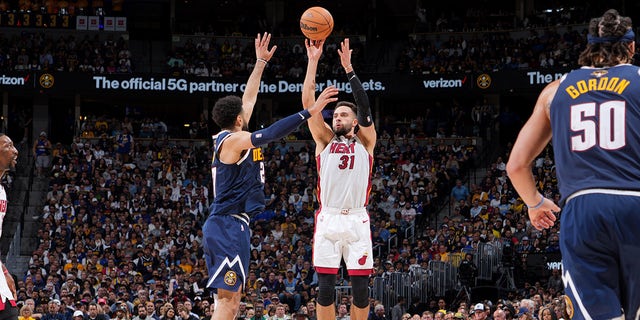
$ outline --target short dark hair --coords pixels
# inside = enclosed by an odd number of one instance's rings
[[[351,102],[347,101],[338,101],[335,107],[336,109],[339,107],[344,106],[349,107],[357,116],[357,105]]]
[[[222,129],[228,129],[233,127],[237,117],[242,111],[242,99],[236,96],[230,95],[219,99],[215,104],[212,110],[212,117],[215,123]]]

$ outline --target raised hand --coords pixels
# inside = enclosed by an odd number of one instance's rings
[[[351,55],[353,50],[351,49],[350,48],[349,39],[345,38],[341,43],[340,47],[337,51],[340,57],[342,65],[345,70],[351,68],[352,63],[351,62]]]
[[[257,34],[257,38],[256,36],[255,41],[256,59],[264,59],[267,63],[271,58],[277,49],[277,45],[275,45],[270,49],[268,48],[270,43],[271,35],[270,33],[265,32],[263,35]]]
[[[305,39],[305,46],[307,51],[307,55],[310,61],[311,60],[318,60],[321,58],[323,51],[323,47],[325,40],[315,40]]]
[[[322,92],[317,98],[315,102],[312,106],[307,109],[311,115],[315,116],[321,112],[328,103],[337,101],[339,99],[335,96],[340,92],[335,86],[330,86],[325,89]]]

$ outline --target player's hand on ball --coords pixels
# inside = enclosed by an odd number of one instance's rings
[[[305,46],[307,51],[307,55],[310,60],[318,60],[321,58],[323,51],[324,40],[315,40],[305,39]]]

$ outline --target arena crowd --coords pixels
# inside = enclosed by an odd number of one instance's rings
[[[38,230],[39,246],[34,250],[28,271],[18,277],[18,292],[20,304],[41,319],[71,319],[78,310],[87,318],[106,317],[124,319],[134,318],[187,319],[209,317],[215,304],[205,284],[207,276],[201,249],[201,225],[207,213],[210,185],[208,142],[199,139],[169,140],[162,136],[138,137],[143,121],[118,121],[94,117],[96,122],[86,128],[103,128],[68,145],[54,142],[47,177],[50,187],[39,221],[43,227]],[[514,192],[504,171],[508,153],[493,159],[480,183],[468,183],[469,172],[477,167],[478,151],[468,138],[442,136],[423,139],[408,139],[417,132],[384,128],[376,152],[369,208],[377,253],[373,277],[385,277],[394,272],[407,272],[412,265],[427,267],[430,261],[443,261],[460,252],[473,254],[480,242],[511,242],[518,253],[551,252],[557,249],[557,227],[537,233],[528,224],[525,207]],[[314,147],[306,140],[284,140],[264,147],[267,176],[265,187],[267,210],[254,218],[250,272],[239,318],[254,318],[255,314],[276,319],[297,316],[313,319],[317,280],[311,261],[311,245],[314,211],[317,207]],[[519,289],[501,300],[506,310],[522,310],[527,299],[535,301],[526,313],[532,316],[548,306],[560,314],[562,286],[557,273],[546,278],[518,278]],[[430,301],[401,309],[419,315],[445,310],[445,319],[460,313],[468,317],[481,302],[488,312],[501,305],[498,301],[473,301],[475,305],[449,305],[446,297],[428,297]],[[536,172],[541,190],[556,194],[552,154],[539,160]],[[386,307],[388,311],[396,307],[372,299],[371,318]],[[438,211],[451,205],[452,214],[438,222]],[[123,135],[129,135],[129,146],[117,145]],[[350,306],[348,296],[341,300],[347,313]],[[398,248],[388,245],[392,237],[397,237]],[[339,277],[338,283],[348,285],[348,277]]]

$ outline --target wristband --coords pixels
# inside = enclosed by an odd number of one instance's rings
[[[543,204],[545,200],[544,196],[541,195],[541,199],[539,203],[534,206],[531,206],[527,205],[528,209],[539,209]]]
[[[299,112],[298,111],[298,115],[304,120],[305,119],[307,119],[311,117],[311,115],[309,111],[305,109],[306,110],[303,110]]]
[[[267,63],[268,65],[268,61],[265,59],[261,58],[257,58],[257,61],[262,62],[266,65]]]

